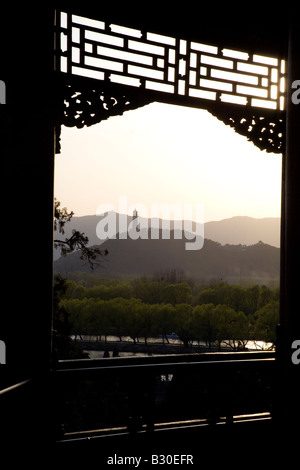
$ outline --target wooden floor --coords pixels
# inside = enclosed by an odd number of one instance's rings
[[[281,465],[285,468],[291,468],[294,461],[292,455],[294,450],[287,433],[279,432],[270,419],[269,420],[251,423],[247,422],[230,425],[220,425],[212,427],[177,428],[170,430],[163,430],[152,433],[139,433],[135,435],[102,437],[70,441],[56,444],[53,456],[56,452],[57,459],[68,459],[68,463],[76,462],[84,456],[98,468],[104,469],[115,468],[116,464],[122,468],[162,468],[175,466],[179,468],[185,467],[192,468],[241,468],[259,469],[276,464],[276,468]]]

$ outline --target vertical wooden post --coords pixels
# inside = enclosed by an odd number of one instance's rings
[[[19,439],[36,445],[39,439],[46,441],[44,430],[48,428],[47,419],[49,397],[43,385],[49,371],[51,354],[53,235],[54,136],[53,113],[53,9],[45,6],[30,6],[21,3],[16,6],[4,6],[3,17],[7,26],[0,31],[1,62],[0,79],[6,83],[6,104],[0,105],[0,146],[2,166],[2,195],[1,204],[2,238],[1,269],[3,276],[1,283],[2,301],[0,320],[0,339],[6,344],[6,363],[0,371],[0,385],[7,386],[28,378],[33,379],[30,394],[25,396],[22,388],[17,398],[13,394],[5,407],[7,416],[1,415],[1,426],[17,445]],[[17,405],[18,413],[13,416]]]
[[[5,338],[1,338],[6,344],[8,368],[17,370],[21,374],[49,367],[52,305],[53,196],[54,154],[53,98],[53,25],[52,10],[45,7],[29,14],[27,5],[22,15],[22,7],[18,6],[18,16],[11,12],[11,16],[6,16],[6,20],[10,27],[6,29],[3,45],[5,58],[3,72],[6,85],[6,102],[2,110],[1,156],[4,161],[4,172],[5,192],[2,199],[2,218],[6,231],[3,269],[5,286],[2,293],[8,300],[1,320],[5,320]]]
[[[279,350],[280,372],[280,394],[278,398],[282,416],[282,422],[285,426],[284,432],[295,432],[295,426],[299,423],[300,417],[299,390],[300,365],[295,364],[292,359],[293,350],[292,345],[295,340],[300,340],[300,306],[299,297],[300,275],[299,263],[300,255],[300,224],[299,220],[300,198],[300,85],[298,92],[295,81],[300,80],[300,35],[299,26],[296,22],[297,18],[295,10],[291,15],[288,62],[287,109],[286,154],[284,158],[284,175],[285,179],[283,189],[284,211],[282,246],[283,253],[282,260],[282,287],[280,321],[280,345]]]

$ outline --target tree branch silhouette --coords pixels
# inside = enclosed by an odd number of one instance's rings
[[[74,229],[71,236],[64,239],[54,239],[54,249],[60,249],[61,256],[66,256],[75,251],[81,251],[80,258],[87,261],[89,264],[91,269],[95,269],[96,267],[101,265],[102,258],[108,254],[108,250],[101,250],[97,247],[88,247],[89,238],[84,233]],[[66,207],[60,208],[61,204],[55,197],[54,202],[54,230],[63,235],[65,234],[65,224],[71,221],[74,214],[73,211],[69,212]]]

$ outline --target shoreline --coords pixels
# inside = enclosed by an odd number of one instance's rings
[[[103,353],[110,354],[116,357],[121,353],[129,353],[136,354],[138,353],[150,355],[156,354],[160,355],[169,354],[190,354],[195,353],[218,352],[227,352],[234,350],[228,346],[219,348],[216,346],[209,348],[204,344],[194,345],[187,347],[182,344],[166,343],[154,343],[149,341],[147,344],[144,342],[137,343],[126,341],[100,341],[91,340],[89,341],[77,339],[74,343],[78,345],[82,350],[88,353],[91,351],[103,351]],[[246,347],[243,351],[247,351]]]

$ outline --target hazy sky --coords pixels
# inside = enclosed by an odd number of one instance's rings
[[[137,110],[125,112],[123,116],[113,117],[96,125],[78,130],[73,128],[62,128],[62,153],[56,156],[55,167],[55,197],[77,216],[96,214],[98,206],[103,203],[112,204],[117,212],[119,211],[119,196],[127,196],[128,208],[133,205],[145,205],[150,213],[152,204],[203,204],[205,221],[218,220],[238,215],[258,217],[280,217],[281,169],[281,155],[267,153],[258,149],[244,137],[239,135],[212,116],[207,111],[157,103],[153,103]]]

